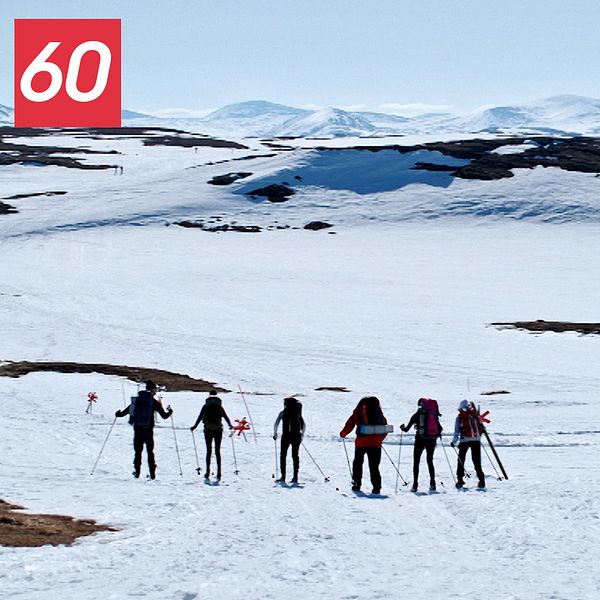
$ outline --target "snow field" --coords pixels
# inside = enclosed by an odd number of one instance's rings
[[[159,367],[203,377],[228,388],[274,394],[247,397],[260,440],[236,444],[240,477],[234,476],[230,440],[223,439],[224,486],[205,486],[196,474],[190,430],[205,397],[194,394],[165,394],[164,403],[172,403],[184,475],[179,477],[171,423],[160,421],[155,433],[159,480],[152,482],[131,479],[132,432],[125,419],[118,420],[93,478],[88,475],[122,398],[122,380],[109,377],[33,373],[19,380],[0,379],[4,450],[0,473],[1,496],[35,511],[68,514],[114,525],[121,531],[84,538],[69,548],[2,549],[0,597],[28,600],[56,596],[92,598],[277,598],[294,591],[308,598],[388,598],[403,594],[417,598],[592,599],[598,588],[598,507],[596,338],[553,334],[538,336],[486,327],[490,321],[534,318],[594,320],[598,299],[597,232],[595,226],[474,225],[451,224],[342,227],[337,235],[290,231],[256,235],[215,235],[171,227],[101,228],[0,241],[2,359],[72,360]],[[445,433],[451,433],[456,406],[470,387],[470,396],[491,412],[493,435],[511,480],[497,483],[484,455],[489,491],[456,492],[440,446],[435,454],[441,494],[415,496],[403,489],[394,494],[395,473],[386,456],[382,457],[383,499],[347,497],[335,491],[349,488],[347,463],[337,434],[362,394],[378,394],[387,418],[396,427],[409,418],[422,394],[439,399]],[[274,488],[272,424],[287,394],[303,394],[307,447],[333,481],[326,483],[303,451],[301,457],[302,489]],[[238,394],[223,394],[224,405],[231,419],[247,416]],[[410,482],[411,439],[404,435],[401,471]],[[84,415],[87,392],[96,390],[100,399],[92,416]],[[346,385],[351,394],[312,391],[320,385]],[[385,447],[396,461],[399,435],[392,434]],[[508,389],[511,395],[479,397],[480,390]],[[197,437],[201,463],[205,454],[201,432]],[[420,489],[426,489],[426,467],[423,459]],[[126,396],[137,389],[125,381]],[[369,490],[367,465],[362,488]]]

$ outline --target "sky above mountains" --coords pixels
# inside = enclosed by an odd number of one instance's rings
[[[571,4],[555,0],[507,0],[495,4],[473,0],[427,0],[423,1],[383,0],[373,4],[355,0],[249,1],[226,0],[216,3],[200,0],[124,2],[119,0],[81,1],[0,0],[3,18],[0,23],[0,103],[12,105],[13,18],[121,18],[123,22],[123,106],[148,111],[177,108],[206,113],[208,109],[255,97],[298,106],[336,106],[350,110],[381,110],[407,114],[428,111],[465,111],[487,104],[508,104],[556,94],[571,93],[599,97],[600,38],[595,30],[600,18],[600,4],[593,0],[581,0]]]

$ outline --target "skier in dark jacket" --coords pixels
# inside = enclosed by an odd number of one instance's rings
[[[222,406],[222,402],[215,390],[210,390],[209,396],[206,400],[194,425],[190,428],[192,432],[196,429],[200,422],[202,421],[204,425],[204,434],[206,446],[206,470],[204,478],[208,480],[210,476],[210,467],[213,441],[217,465],[217,480],[220,480],[222,472],[221,465],[221,456],[220,449],[222,440],[223,430],[222,419],[225,419],[231,429],[232,425],[228,416]]]
[[[434,417],[437,424],[437,432],[427,430],[426,423],[429,409],[426,408],[427,403],[432,399],[422,398],[418,402],[418,409],[411,417],[407,425],[401,424],[400,428],[403,432],[407,432],[414,426],[416,430],[415,437],[413,455],[413,485],[410,492],[417,492],[418,488],[418,484],[420,461],[423,452],[425,449],[427,462],[430,478],[430,492],[436,491],[435,470],[433,459],[438,437],[440,437],[442,428],[439,425],[439,412],[437,408],[437,401],[431,410],[435,411]]]
[[[352,491],[360,491],[362,480],[363,465],[365,454],[368,459],[373,494],[379,494],[381,490],[381,477],[379,469],[383,441],[387,435],[387,421],[381,409],[379,399],[372,396],[362,398],[347,421],[344,427],[340,432],[340,437],[345,438],[356,426],[355,453],[352,471]]]
[[[476,473],[478,477],[478,488],[485,488],[485,477],[481,465],[481,445],[482,423],[477,409],[473,403],[466,400],[462,400],[458,408],[459,412],[456,418],[453,440],[451,444],[453,447],[458,443],[457,480],[456,488],[462,488],[465,484],[464,479],[465,467],[464,463],[468,451],[471,450],[471,456]]]
[[[146,381],[146,389],[139,392],[136,398],[132,399],[132,403],[122,410],[116,411],[115,416],[120,417],[130,415],[130,423],[134,428],[134,476],[139,479],[141,467],[142,453],[145,444],[147,454],[150,478],[155,480],[156,469],[153,434],[154,422],[154,413],[158,412],[164,420],[168,418],[173,414],[172,408],[168,406],[166,412],[163,408],[161,403],[154,397],[157,391],[157,385],[152,381]]]
[[[298,483],[299,463],[299,448],[302,442],[305,430],[305,424],[302,414],[302,404],[292,397],[284,398],[284,409],[279,414],[274,424],[274,430],[273,439],[277,440],[277,435],[279,424],[282,423],[282,430],[280,454],[280,478],[276,481],[281,483],[285,482],[286,476],[286,466],[288,449],[291,445],[293,465],[293,476],[291,480],[292,483]]]

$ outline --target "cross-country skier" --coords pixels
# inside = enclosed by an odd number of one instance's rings
[[[230,429],[232,428],[231,421],[222,406],[222,402],[215,390],[210,390],[209,396],[206,400],[194,425],[190,428],[192,432],[196,429],[200,422],[202,421],[204,425],[204,434],[206,446],[206,470],[204,478],[208,480],[210,476],[210,467],[213,441],[217,466],[217,480],[220,480],[222,472],[221,465],[221,455],[220,450],[223,432],[222,419],[225,419]]]
[[[164,420],[168,418],[174,413],[170,405],[165,412],[160,402],[154,398],[157,391],[157,385],[152,381],[147,381],[145,385],[146,389],[139,392],[136,398],[132,398],[132,403],[122,410],[116,411],[115,416],[120,417],[130,414],[130,423],[134,428],[134,476],[139,479],[140,473],[142,452],[145,444],[147,454],[150,478],[155,480],[156,466],[154,454],[154,441],[153,437],[154,419],[154,413],[158,412]]]
[[[414,426],[416,430],[415,437],[413,455],[413,485],[410,492],[417,492],[418,488],[418,484],[420,461],[423,452],[425,449],[427,462],[430,478],[430,492],[436,491],[435,468],[433,460],[437,439],[441,434],[442,428],[439,422],[440,413],[438,408],[437,401],[427,398],[420,398],[418,401],[418,409],[412,416],[407,425],[401,424],[400,427],[402,431],[407,432]]]
[[[284,399],[284,408],[279,414],[274,424],[274,430],[273,439],[277,441],[277,435],[279,424],[282,423],[282,432],[280,450],[280,470],[281,474],[277,482],[285,483],[286,475],[286,466],[288,449],[290,446],[292,451],[293,471],[292,483],[298,483],[299,461],[299,450],[305,431],[305,424],[302,414],[302,404],[295,398],[289,397]]]
[[[458,445],[457,482],[456,487],[461,488],[465,484],[464,479],[465,467],[464,462],[469,449],[471,452],[471,457],[478,479],[478,488],[485,488],[485,477],[481,465],[481,444],[482,424],[478,411],[473,402],[470,402],[465,399],[460,402],[458,409],[459,412],[456,418],[452,446]]]
[[[373,494],[379,494],[381,490],[381,477],[379,469],[382,450],[382,444],[387,434],[383,426],[388,423],[383,413],[378,398],[372,396],[361,399],[339,434],[344,439],[356,426],[355,453],[352,472],[353,484],[352,491],[360,491],[362,480],[363,465],[365,454],[368,459]],[[377,432],[380,427],[383,432]]]

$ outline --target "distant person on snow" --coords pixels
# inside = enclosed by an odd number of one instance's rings
[[[168,418],[173,414],[172,408],[168,406],[166,412],[163,408],[161,403],[154,398],[157,391],[157,385],[152,381],[146,381],[146,389],[139,392],[136,398],[132,398],[131,404],[122,410],[116,411],[115,416],[122,417],[129,414],[130,418],[129,422],[134,428],[134,476],[139,479],[141,467],[142,453],[145,444],[147,454],[150,478],[155,480],[156,469],[153,434],[154,422],[154,413],[158,412],[164,420]]]
[[[360,491],[362,480],[363,465],[365,454],[368,459],[373,494],[379,494],[381,490],[381,477],[379,469],[383,441],[387,435],[388,427],[386,427],[387,421],[382,411],[378,398],[372,396],[361,399],[339,434],[344,439],[356,426],[355,453],[352,471],[352,491]]]
[[[414,426],[416,430],[415,437],[413,455],[413,485],[410,492],[417,492],[418,488],[418,484],[420,461],[423,452],[425,449],[427,462],[430,478],[430,492],[436,491],[435,470],[433,459],[438,437],[441,436],[442,428],[439,420],[440,414],[437,401],[429,398],[420,398],[418,401],[418,409],[412,416],[407,425],[401,424],[400,428],[403,432],[407,432]]]
[[[228,416],[222,406],[222,402],[215,390],[210,390],[209,396],[206,400],[194,425],[190,428],[192,432],[196,429],[200,422],[202,421],[204,425],[204,434],[206,446],[206,470],[204,478],[209,480],[210,474],[210,467],[213,441],[217,465],[217,480],[221,479],[222,474],[220,450],[223,432],[222,419],[225,419],[231,429],[232,425]]]
[[[302,416],[302,404],[295,398],[289,397],[284,399],[284,409],[279,414],[274,424],[274,430],[273,439],[277,440],[277,433],[280,422],[282,425],[282,431],[280,453],[280,477],[277,482],[285,483],[286,475],[286,467],[288,448],[291,446],[292,451],[293,471],[292,483],[298,483],[299,463],[299,450],[305,431],[305,423]]]
[[[459,412],[456,418],[453,440],[451,444],[454,447],[458,443],[457,483],[456,488],[462,488],[465,484],[464,478],[465,468],[465,461],[468,450],[471,450],[471,457],[478,479],[478,488],[485,488],[485,477],[481,465],[481,436],[483,426],[478,411],[473,402],[470,402],[465,399],[460,402],[458,409]]]

